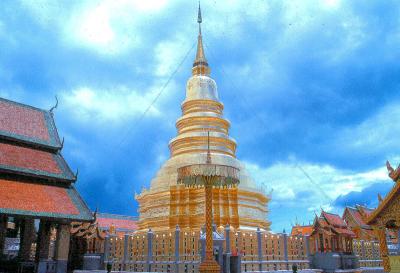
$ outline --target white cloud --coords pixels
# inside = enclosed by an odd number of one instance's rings
[[[326,0],[322,1],[322,4],[323,8],[329,9],[330,10],[334,10],[340,7],[341,5],[341,0]]]
[[[67,107],[74,115],[76,120],[86,122],[101,123],[105,121],[111,121],[117,123],[125,122],[133,117],[137,117],[143,114],[146,109],[150,106],[156,95],[156,89],[150,91],[143,94],[141,94],[137,91],[128,89],[125,87],[119,87],[112,90],[96,90],[86,87],[82,87],[71,91],[63,93],[62,97]],[[145,115],[157,116],[161,113],[159,111],[154,104]]]
[[[109,0],[78,2],[72,2],[67,5],[62,5],[57,2],[45,0],[34,1],[30,0],[23,0],[22,5],[29,10],[33,17],[44,27],[51,27],[58,30],[65,42],[80,47],[85,47],[93,50],[101,54],[110,55],[114,55],[122,53],[129,49],[135,48],[141,44],[142,37],[146,35],[142,30],[142,25],[151,21],[151,17],[162,11],[168,4],[168,0]]]
[[[178,35],[174,38],[166,41],[159,42],[155,47],[154,53],[156,62],[155,75],[159,77],[166,77],[170,76],[177,67],[184,55],[190,48],[190,41],[185,41],[183,35]],[[192,50],[192,55],[194,54]]]
[[[273,202],[283,202],[287,203],[298,202],[306,192],[306,199],[308,210],[313,211],[322,207],[327,210],[332,210],[331,204],[335,199],[341,195],[345,195],[353,191],[359,191],[377,182],[383,182],[392,183],[388,177],[385,166],[363,172],[355,172],[338,169],[333,166],[307,163],[297,163],[292,160],[286,163],[277,163],[264,169],[257,164],[246,162],[246,167],[258,183],[264,184],[269,188],[273,189],[272,198]]]

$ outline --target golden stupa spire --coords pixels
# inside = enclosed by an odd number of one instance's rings
[[[202,17],[201,12],[200,1],[199,3],[198,13],[198,17],[197,21],[199,25],[198,41],[197,46],[196,58],[193,64],[192,73],[194,75],[209,75],[210,73],[210,69],[207,62],[204,52],[201,29]]]

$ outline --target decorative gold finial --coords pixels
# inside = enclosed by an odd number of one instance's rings
[[[199,29],[198,38],[197,48],[196,57],[193,65],[192,72],[193,75],[209,75],[210,73],[210,69],[208,66],[208,64],[205,56],[204,51],[202,40],[201,26],[202,20],[200,1],[199,4],[198,13],[198,17],[197,21],[199,25]]]
[[[386,166],[389,173],[389,177],[395,182],[397,182],[400,178],[400,164],[396,169],[396,170],[393,168],[389,162],[390,161],[386,161]]]

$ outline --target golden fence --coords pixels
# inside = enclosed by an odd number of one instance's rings
[[[199,239],[200,233],[194,231],[177,229],[173,232],[138,232],[131,234],[126,234],[123,238],[111,235],[106,238],[105,247],[105,263],[112,261],[112,270],[121,271],[146,272],[182,272],[193,273],[198,272],[198,265],[200,260],[199,247]]]
[[[241,267],[243,272],[286,270],[291,269],[292,265],[296,264],[300,270],[309,268],[308,252],[307,245],[308,237],[300,236],[289,236],[286,234],[273,234],[268,232],[254,231],[248,232],[236,232],[234,235],[234,244],[235,250],[241,255]]]
[[[380,248],[379,243],[375,241],[353,240],[353,250],[354,254],[358,256],[359,260],[359,266],[362,267],[382,267],[382,260],[380,254]]]
[[[104,242],[104,263],[112,262],[112,270],[120,271],[196,273],[201,259],[204,255],[203,243],[204,237],[201,232],[177,227],[175,231],[137,232],[119,237],[115,235],[109,235]],[[264,231],[253,231],[235,230],[229,227],[215,230],[214,246],[215,250],[214,254],[219,255],[219,263],[228,266],[230,257],[238,255],[237,261],[243,272],[291,270],[293,264],[297,265],[299,269],[308,269],[310,265],[310,241],[308,236],[290,236],[286,234],[274,234]],[[373,267],[382,266],[379,254],[379,244],[375,242],[368,242],[353,240],[353,250],[359,257],[361,267]],[[227,260],[224,264],[222,254]]]

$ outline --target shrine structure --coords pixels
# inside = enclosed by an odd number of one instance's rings
[[[6,227],[8,220],[12,219],[19,227],[20,237],[19,260],[22,264],[29,262],[32,248],[36,245],[36,252],[33,264],[38,273],[53,271],[59,273],[67,272],[67,267],[70,237],[70,223],[74,221],[87,222],[92,220],[92,214],[76,190],[74,184],[78,178],[71,170],[61,154],[63,143],[59,138],[53,117],[53,109],[49,111],[40,109],[27,105],[0,98],[0,254],[3,250],[6,234]],[[56,239],[54,257],[49,252],[51,230],[56,230]],[[35,221],[40,223],[36,241]]]
[[[384,272],[398,272],[400,261],[398,250],[394,253],[390,253],[387,242],[387,229],[398,232],[400,228],[400,164],[395,170],[388,162],[386,163],[390,178],[394,181],[394,185],[390,192],[387,194],[385,198],[379,198],[380,202],[378,206],[366,219],[366,223],[372,227],[376,233],[380,244],[380,251],[383,262]],[[397,268],[391,268],[395,266]]]
[[[176,226],[198,230],[205,224],[205,199],[204,190],[194,187],[187,188],[177,183],[178,169],[186,165],[197,164],[206,162],[207,152],[208,132],[209,134],[210,152],[214,164],[228,166],[237,169],[240,174],[240,183],[238,187],[232,188],[212,188],[213,202],[213,222],[219,227],[229,224],[232,228],[269,230],[271,224],[267,219],[267,205],[270,199],[261,186],[257,185],[250,177],[244,166],[236,157],[236,141],[229,136],[230,122],[222,116],[224,107],[219,99],[216,82],[210,77],[210,68],[204,50],[201,29],[201,13],[199,8],[199,29],[196,55],[192,69],[192,77],[188,80],[186,88],[186,97],[181,106],[182,116],[177,120],[176,125],[178,135],[169,142],[170,158],[166,161],[152,181],[149,189],[145,189],[134,197],[139,203],[139,230],[175,230]]]
[[[338,215],[322,211],[320,217],[316,216],[314,222],[313,226],[313,230],[311,234],[311,238],[315,245],[315,252],[333,252],[352,253],[352,239],[356,236],[348,227],[344,220]]]

